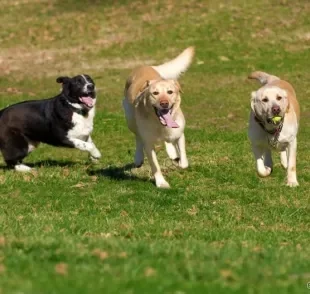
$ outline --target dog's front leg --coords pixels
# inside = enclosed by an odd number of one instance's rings
[[[78,149],[82,151],[86,151],[90,153],[90,155],[96,158],[96,156],[100,156],[97,158],[100,158],[101,154],[93,143],[92,141],[90,142],[86,142],[82,140],[74,138],[70,138],[68,144],[65,143],[67,142],[63,142],[65,145],[73,147]],[[97,153],[99,152],[99,154]]]
[[[183,133],[179,139],[178,138],[177,144],[179,151],[180,157],[179,166],[184,169],[188,167],[188,161],[186,153],[185,144],[185,137]]]
[[[287,185],[291,187],[294,187],[299,185],[297,180],[296,169],[296,163],[297,143],[297,138],[296,138],[289,144],[288,149],[288,153],[287,176]]]
[[[155,179],[156,185],[159,188],[170,188],[170,187],[169,183],[165,180],[162,174],[157,158],[154,148],[154,145],[149,144],[145,144],[145,151],[149,162],[151,167],[151,169]]]
[[[94,161],[96,161],[101,158],[101,154],[99,150],[97,148],[92,140],[91,136],[89,136],[87,142],[93,144],[93,148],[90,152],[90,159]]]
[[[265,161],[264,157],[265,151],[264,149],[258,146],[254,145],[252,145],[252,148],[253,152],[256,162],[257,171],[260,177],[266,177],[270,175],[273,167],[265,166]]]

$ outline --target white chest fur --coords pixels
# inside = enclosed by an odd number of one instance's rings
[[[71,138],[75,139],[79,139],[85,141],[87,140],[93,129],[93,121],[95,114],[95,108],[92,108],[89,112],[87,116],[84,116],[75,112],[73,113],[72,118],[73,127],[72,129],[68,131],[68,135],[67,136],[70,140]]]

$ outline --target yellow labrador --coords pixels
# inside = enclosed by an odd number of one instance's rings
[[[249,78],[258,80],[263,86],[257,91],[252,92],[251,103],[251,111],[249,123],[249,130],[248,134],[252,144],[252,148],[256,161],[258,174],[262,177],[269,176],[272,170],[272,165],[271,148],[281,152],[281,164],[287,171],[287,185],[291,187],[298,186],[296,171],[297,136],[299,124],[300,112],[299,106],[294,89],[289,83],[275,76],[262,72],[257,71],[250,74]],[[279,117],[278,121],[274,121],[274,117]]]
[[[128,127],[135,135],[136,139],[136,149],[134,161],[136,167],[140,167],[144,161],[144,151],[145,151],[153,173],[157,187],[162,188],[169,188],[170,186],[163,176],[157,159],[154,147],[156,142],[160,141],[164,141],[168,155],[172,160],[178,160],[180,168],[188,168],[188,162],[185,149],[185,139],[184,134],[185,120],[180,107],[181,99],[180,93],[181,91],[180,86],[176,79],[188,68],[192,61],[194,54],[194,47],[189,47],[173,60],[158,66],[143,66],[136,69],[129,76],[125,85],[123,105]]]

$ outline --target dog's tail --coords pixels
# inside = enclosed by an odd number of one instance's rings
[[[182,73],[186,71],[192,62],[194,55],[195,52],[194,47],[189,47],[186,49],[179,55],[175,58],[161,65],[156,66],[152,66],[160,75],[162,78],[167,79],[177,79]]]
[[[250,79],[255,79],[257,80],[263,85],[270,83],[276,80],[280,80],[280,78],[276,76],[272,75],[269,74],[261,71],[254,71],[256,72],[252,72],[248,77]]]

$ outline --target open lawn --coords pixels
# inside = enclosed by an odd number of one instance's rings
[[[60,91],[55,79],[60,75],[90,74],[97,84],[98,100],[93,139],[104,156],[97,165],[91,164],[86,153],[42,145],[24,161],[36,169],[30,174],[21,174],[0,168],[0,293],[144,293],[310,293],[306,283],[310,281],[310,171],[310,121],[310,5],[310,1],[262,0],[205,1],[185,0],[148,1],[1,0],[0,19],[0,106],[4,107],[17,101],[51,97]],[[147,162],[141,169],[129,169],[134,153],[134,136],[127,130],[121,104],[125,79],[132,68],[141,64],[159,64],[174,57],[191,44],[197,48],[194,63],[180,81],[184,90],[182,106],[187,120],[186,135],[190,169],[182,171],[176,168],[166,155],[163,146],[158,146],[158,155],[166,177],[172,186],[171,190],[159,190],[154,185]],[[297,173],[300,186],[296,189],[285,187],[285,171],[281,168],[278,154],[274,154],[275,167],[272,175],[264,180],[258,177],[247,137],[247,130],[251,91],[260,87],[256,82],[247,80],[247,74],[256,69],[267,71],[290,81],[295,87],[301,106],[301,126],[299,135]],[[0,166],[5,166],[1,157]]]

